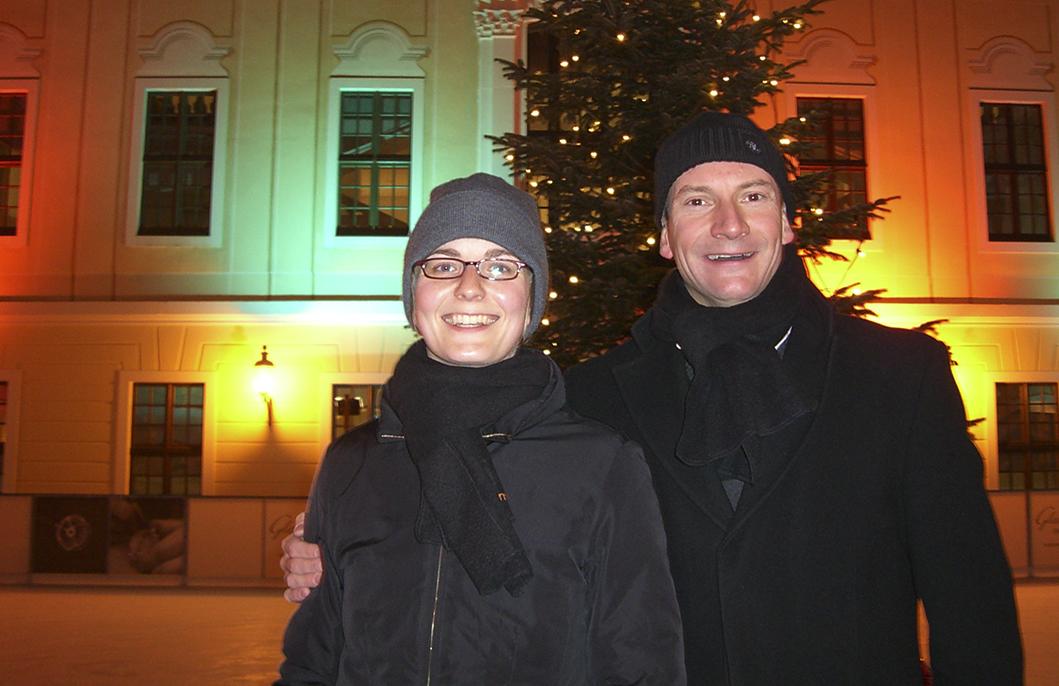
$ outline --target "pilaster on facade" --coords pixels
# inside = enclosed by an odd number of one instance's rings
[[[502,154],[493,150],[492,142],[484,136],[522,131],[522,96],[504,75],[502,66],[497,60],[516,61],[525,56],[525,32],[523,15],[530,3],[526,0],[484,0],[477,3],[473,12],[479,48],[478,91],[478,141],[478,165],[481,170],[501,176],[508,174]]]

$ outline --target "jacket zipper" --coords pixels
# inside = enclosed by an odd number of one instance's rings
[[[440,591],[440,585],[444,547],[439,545],[439,549],[435,585],[435,590],[428,645],[428,660],[425,686],[430,686],[431,682],[434,642]]]

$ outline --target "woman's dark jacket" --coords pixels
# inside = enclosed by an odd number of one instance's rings
[[[689,467],[675,457],[689,372],[679,353],[650,334],[650,312],[633,328],[633,339],[601,357],[572,368],[566,377],[573,409],[621,430],[643,446],[653,477],[666,529],[671,568],[683,617],[689,685],[844,684],[894,686],[919,684],[916,599],[922,598],[930,624],[930,657],[936,684],[1021,684],[1021,650],[1009,571],[982,482],[982,460],[967,436],[964,412],[943,345],[926,336],[827,313],[823,321],[795,322],[783,352],[783,363],[820,401],[816,412],[766,440],[765,469],[756,471],[733,512],[717,474],[709,466]]]
[[[503,590],[482,597],[454,556],[437,545],[417,543],[413,533],[420,501],[419,479],[404,444],[399,420],[384,403],[382,418],[338,438],[327,451],[313,490],[305,538],[320,543],[325,566],[322,585],[303,602],[287,628],[280,684],[476,685],[684,684],[684,670],[680,620],[666,557],[664,535],[649,472],[639,448],[598,423],[581,418],[566,408],[562,377],[554,366],[551,379],[540,397],[516,408],[483,432],[514,517],[514,526],[533,567],[533,576],[519,598]]]

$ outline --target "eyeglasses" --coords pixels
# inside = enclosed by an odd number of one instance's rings
[[[516,260],[504,258],[491,258],[474,261],[467,261],[456,258],[442,257],[435,257],[418,261],[413,264],[413,268],[418,267],[426,278],[435,279],[455,279],[462,276],[467,266],[473,266],[479,277],[492,281],[504,281],[516,279],[522,269],[528,266],[524,263]]]

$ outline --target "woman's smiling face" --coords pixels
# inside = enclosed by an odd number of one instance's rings
[[[531,273],[525,268],[512,280],[492,281],[479,276],[473,266],[467,266],[460,277],[452,279],[427,279],[419,268],[415,267],[413,293],[413,316],[415,328],[424,340],[430,357],[443,363],[456,366],[482,367],[491,365],[512,357],[516,352],[528,324],[530,315]],[[504,248],[490,241],[477,238],[461,238],[444,243],[427,257],[450,257],[468,261],[496,258],[519,259]]]

